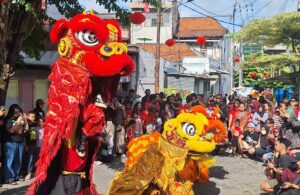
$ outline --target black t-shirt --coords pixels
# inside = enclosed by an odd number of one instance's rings
[[[12,133],[8,132],[8,141],[19,142],[23,142],[24,140],[24,131],[20,134],[16,133]],[[16,121],[17,120],[12,119],[8,119],[6,122],[6,125],[7,131],[15,125]],[[24,129],[24,124],[23,127]]]
[[[295,158],[288,155],[289,154],[283,154],[285,155],[281,155],[276,162],[275,165],[278,169],[278,167],[283,168],[288,168],[292,163],[293,162],[297,162]]]
[[[247,131],[246,130],[243,134],[244,138],[242,139],[245,140],[248,144],[252,144],[254,142],[252,141],[256,141],[256,143],[259,139],[259,136],[257,132],[253,131],[254,132],[250,133]]]
[[[34,109],[35,114],[36,112],[36,117],[39,119],[44,119],[45,117],[45,113],[41,108],[37,107],[35,108]]]

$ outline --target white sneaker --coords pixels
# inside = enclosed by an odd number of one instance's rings
[[[95,161],[95,165],[99,165],[104,164],[100,161]]]

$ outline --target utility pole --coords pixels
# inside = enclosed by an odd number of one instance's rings
[[[239,73],[239,86],[240,88],[243,84],[243,72],[241,66],[240,68],[240,64],[238,69]],[[239,51],[241,59],[242,62],[244,60],[243,47],[243,43],[241,40]]]
[[[159,76],[160,70],[160,35],[161,23],[162,5],[162,1],[160,0],[158,0],[159,4],[159,5],[157,9],[157,32],[156,49],[156,53],[155,70],[155,74],[154,72],[155,80],[155,93],[159,93],[159,80],[160,74]]]
[[[300,70],[298,70],[298,101],[300,101]],[[300,12],[300,0],[298,0],[297,11]]]
[[[234,83],[235,75],[235,64],[234,60],[235,54],[235,47],[234,43],[235,33],[235,20],[236,12],[237,0],[234,0],[233,16],[233,33],[232,42],[233,48],[231,52],[233,52],[232,59],[231,58],[232,63],[232,67],[231,70],[232,68],[231,74],[232,72],[232,88],[236,87],[235,86],[235,81]]]

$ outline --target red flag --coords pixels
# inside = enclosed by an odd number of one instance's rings
[[[149,4],[148,3],[144,3],[144,13],[149,13],[150,11]]]

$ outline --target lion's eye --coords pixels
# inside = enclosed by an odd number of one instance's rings
[[[190,123],[183,123],[182,126],[183,131],[185,132],[190,136],[194,136],[196,132],[196,129],[194,125]]]
[[[95,46],[99,44],[99,42],[96,36],[95,36],[94,32],[90,31],[79,31],[81,32],[76,32],[75,35],[78,40],[79,41],[83,44],[87,46]]]

